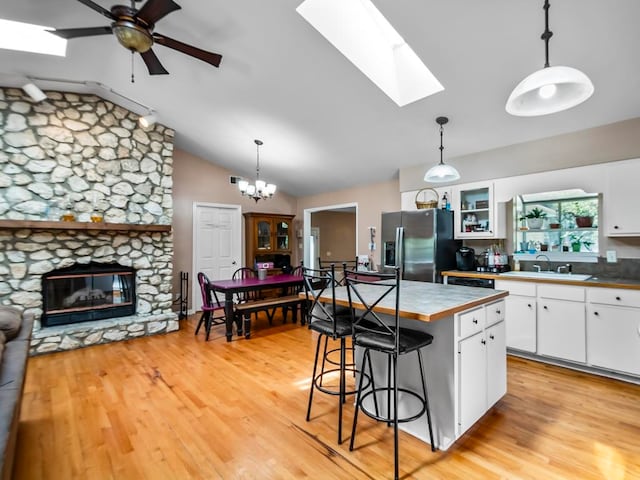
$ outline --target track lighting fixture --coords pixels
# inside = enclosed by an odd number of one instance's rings
[[[23,91],[35,102],[41,102],[47,98],[46,94],[32,82],[28,82],[22,86]]]

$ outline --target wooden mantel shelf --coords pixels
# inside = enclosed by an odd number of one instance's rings
[[[0,229],[28,229],[51,230],[86,230],[135,231],[158,232],[171,232],[171,225],[149,224],[102,223],[84,222],[47,221],[29,220],[6,220],[0,220]]]

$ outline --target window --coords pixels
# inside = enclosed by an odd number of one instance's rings
[[[522,195],[516,198],[514,204],[516,224],[514,237],[515,241],[514,250],[517,255],[536,255],[542,253],[553,255],[556,259],[580,261],[597,261],[598,249],[598,221],[599,199],[597,194],[588,194],[582,191],[549,192],[532,195]]]

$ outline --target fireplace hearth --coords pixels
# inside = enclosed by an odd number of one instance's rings
[[[46,327],[134,315],[136,308],[135,275],[135,269],[116,264],[103,264],[95,262],[83,265],[77,264],[73,266],[55,270],[43,275],[42,282],[44,311],[42,317],[42,325]]]

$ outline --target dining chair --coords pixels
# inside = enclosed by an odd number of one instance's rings
[[[204,322],[206,333],[205,341],[209,341],[210,332],[212,325],[216,325],[225,324],[225,318],[226,320],[224,302],[220,302],[216,294],[216,292],[209,287],[209,278],[203,272],[199,272],[197,275],[198,282],[200,287],[202,298],[202,315],[195,331],[196,336],[199,332],[200,328]]]
[[[359,411],[378,421],[384,422],[394,427],[394,478],[399,479],[398,424],[416,420],[426,414],[431,446],[431,451],[435,450],[422,350],[433,342],[433,336],[425,332],[401,326],[399,310],[400,300],[400,270],[396,267],[394,273],[371,273],[354,270],[345,270],[345,276],[349,301],[352,311],[352,318],[354,333],[353,341],[356,349],[362,349],[363,353],[361,366],[368,366],[368,382],[364,382],[365,376],[361,374],[358,384],[355,409],[349,451],[354,449],[358,416]],[[416,353],[419,366],[422,390],[418,392],[398,385],[398,356]],[[387,356],[386,373],[377,361],[376,368],[372,368],[371,351]],[[405,404],[418,405],[399,418],[398,402],[401,394],[403,399],[403,411]],[[378,314],[376,309],[382,302],[384,305],[387,322]],[[386,379],[386,385],[376,385],[375,379]],[[387,407],[380,410],[379,403]]]
[[[301,298],[299,303],[289,304],[282,306],[283,322],[286,323],[287,315],[290,309],[292,312],[292,322],[296,324],[298,316],[298,312],[300,312],[301,323],[304,324],[305,314],[305,307],[306,301]],[[282,296],[294,296],[303,291],[303,284],[286,287],[283,289]],[[303,273],[302,261],[301,264],[291,269],[289,273],[291,275],[302,277]]]
[[[331,268],[319,269],[303,268],[304,291],[307,299],[307,321],[310,329],[318,333],[307,409],[306,420],[310,421],[314,391],[317,390],[323,393],[339,397],[338,424],[338,444],[342,444],[342,430],[343,408],[347,395],[352,395],[356,393],[355,387],[348,391],[346,387],[346,373],[350,372],[355,375],[355,365],[347,360],[347,339],[352,336],[351,311],[341,313],[336,307],[335,294],[335,267],[332,263]],[[330,339],[340,341],[339,347],[329,350],[328,343]],[[324,382],[331,382],[330,378],[338,373],[338,385],[332,382],[328,385]],[[330,358],[335,352],[339,352],[339,362]],[[320,360],[321,343],[324,338],[324,349]],[[319,361],[322,364],[318,373]],[[331,300],[327,300],[326,296],[330,296]]]

